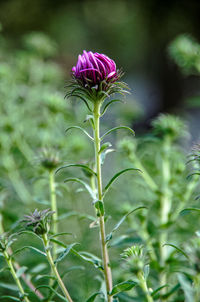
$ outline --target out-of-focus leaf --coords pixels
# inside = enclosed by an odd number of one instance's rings
[[[18,278],[21,277],[22,273],[23,275],[24,273],[27,269],[27,267],[23,266],[21,267],[17,270],[16,274]]]
[[[170,246],[174,248],[180,253],[186,257],[188,260],[189,258],[189,257],[183,250],[176,246],[177,245],[165,243],[163,246]]]
[[[178,279],[180,283],[182,289],[183,289],[185,297],[185,302],[194,302],[194,291],[192,287],[192,285],[186,277],[185,275],[178,273]]]
[[[0,300],[5,299],[11,299],[13,301],[22,301],[20,299],[12,296],[2,296],[1,295]]]
[[[113,145],[109,142],[107,142],[103,144],[100,149],[98,153],[100,154],[108,148],[112,146]]]
[[[8,289],[14,291],[18,291],[19,290],[17,286],[13,284],[6,283],[2,282],[0,282],[0,287]]]

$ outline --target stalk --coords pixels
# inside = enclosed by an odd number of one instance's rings
[[[144,276],[143,272],[139,272],[138,274],[138,278],[140,286],[145,294],[146,297],[148,302],[153,302],[153,299],[149,291],[146,280],[144,277]]]
[[[98,199],[100,201],[104,204],[103,202],[102,189],[102,181],[101,168],[100,153],[99,155],[100,147],[100,113],[101,101],[96,101],[94,104],[93,114],[94,120],[94,138],[95,156],[95,160],[97,177],[97,181]],[[99,215],[100,237],[101,248],[102,252],[102,256],[104,271],[104,275],[106,284],[107,294],[107,300],[108,302],[112,302],[112,298],[109,294],[110,291],[111,293],[112,287],[112,275],[110,266],[109,259],[108,251],[106,243],[106,236],[105,229],[104,216],[100,211]]]
[[[162,185],[162,189],[160,203],[160,219],[161,225],[164,225],[168,223],[168,216],[171,209],[171,193],[169,188],[170,174],[169,151],[170,153],[170,139],[171,138],[167,137],[164,140],[163,144],[163,148],[162,169],[162,179],[163,181]],[[163,269],[165,267],[167,255],[167,247],[163,245],[165,244],[168,238],[168,235],[166,230],[162,230],[160,236],[159,240],[160,252],[160,265]],[[165,272],[161,272],[160,278],[160,282],[161,286],[165,285],[167,282],[167,276]],[[166,289],[164,288],[162,291],[163,295],[164,294]]]
[[[55,212],[54,213],[52,216],[52,231],[54,235],[58,233],[57,220],[58,220],[57,203],[56,197],[55,186],[54,170],[51,170],[49,173],[49,186],[50,194],[51,206],[51,210]],[[54,242],[52,245],[52,254],[54,261],[56,258],[56,245]]]
[[[11,257],[9,256],[6,250],[4,251],[3,252],[4,256],[10,271],[13,277],[13,278],[19,289],[19,290],[23,297],[23,300],[26,302],[30,302],[30,301],[27,297],[21,284],[20,280],[17,275],[13,265]]]
[[[64,295],[67,299],[69,302],[73,302],[72,298],[71,298],[69,293],[64,284],[59,274],[50,251],[49,245],[49,241],[46,233],[42,235],[43,242],[45,249],[48,261],[52,271],[53,272],[58,283]]]

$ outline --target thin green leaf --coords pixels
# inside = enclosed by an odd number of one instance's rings
[[[125,126],[117,126],[119,127],[115,127],[106,132],[101,138],[102,141],[106,136],[112,132],[120,129],[124,129],[129,130],[134,136],[135,134],[134,130],[129,127]]]
[[[12,257],[17,254],[26,249],[30,249],[46,257],[46,253],[45,253],[42,251],[34,247],[30,246],[25,246],[23,247],[18,249],[14,252],[13,253],[11,256]]]
[[[194,290],[191,283],[186,277],[185,275],[179,273],[178,276],[178,281],[179,281],[183,291],[184,291],[185,298],[185,302],[194,302]]]
[[[116,179],[122,174],[128,171],[140,171],[141,173],[141,170],[134,168],[128,168],[123,170],[122,170],[114,175],[105,187],[104,190],[103,194],[105,195],[105,194],[108,190],[109,188]]]
[[[19,290],[17,286],[13,284],[6,283],[2,282],[0,282],[0,287],[8,289],[14,291],[18,291]]]
[[[101,154],[103,151],[112,146],[113,145],[109,142],[105,143],[101,146],[101,147],[98,153]]]
[[[96,199],[96,196],[94,192],[90,186],[82,180],[78,178],[69,178],[63,181],[66,183],[66,182],[70,182],[72,181],[77,182],[83,185],[86,189],[92,198],[92,199]]]
[[[111,232],[106,236],[106,242],[107,242],[112,239],[112,236],[113,234],[120,226],[125,220],[128,216],[138,210],[143,209],[148,209],[144,206],[139,206],[141,207],[138,207],[129,212],[123,216],[120,220],[115,226]]]
[[[164,288],[170,286],[167,284],[164,285],[159,287],[151,293],[152,298],[153,297],[160,291]]]
[[[61,299],[64,301],[68,302],[68,300],[64,297],[61,295],[55,290],[50,286],[46,285],[42,285],[38,286],[35,290],[36,291],[40,289],[41,288],[47,288],[53,292],[55,294]]]
[[[200,209],[199,208],[195,208],[189,207],[191,208],[186,208],[181,211],[180,214],[180,215],[184,215],[190,213],[188,212],[193,211],[200,212]]]
[[[129,280],[128,281],[122,282],[114,286],[110,294],[112,296],[121,292],[128,291],[130,290],[138,284],[135,281]]]
[[[102,292],[98,292],[94,294],[89,297],[86,301],[87,302],[91,302],[95,301],[96,297],[101,294],[102,294]]]
[[[189,256],[181,249],[180,248],[173,244],[166,243],[162,246],[170,246],[174,248],[180,253],[186,257],[188,260],[189,258]]]
[[[107,149],[103,151],[103,153],[102,151],[100,155],[101,165],[103,165],[107,154],[108,154],[115,151],[115,149]]]
[[[58,257],[54,262],[55,264],[61,261],[68,255],[70,251],[74,246],[78,244],[79,243],[73,243],[69,245],[68,246]]]
[[[94,203],[97,210],[99,210],[99,214],[102,216],[104,216],[104,203],[100,200],[96,200],[98,201],[94,201],[96,202]]]
[[[49,239],[54,238],[60,236],[67,235],[74,236],[73,233],[65,232],[61,232],[50,236]]]
[[[106,112],[109,106],[114,103],[119,102],[123,103],[123,101],[118,99],[114,99],[114,100],[109,101],[105,106],[102,111],[101,116],[103,116]]]
[[[93,141],[94,141],[93,137],[84,129],[82,127],[76,126],[72,126],[68,128],[67,128],[65,132],[67,132],[72,129],[79,129],[80,130],[85,134]]]
[[[21,267],[17,270],[16,274],[18,278],[22,276],[23,273],[24,275],[24,273],[27,269],[27,267],[23,266]]]
[[[0,299],[10,299],[14,301],[22,301],[20,299],[12,296],[1,296]]]
[[[96,176],[97,176],[97,173],[92,170],[92,169],[85,165],[81,164],[67,164],[69,165],[65,165],[57,169],[55,173],[57,173],[61,170],[65,168],[72,167],[80,167],[86,170],[92,174]]]

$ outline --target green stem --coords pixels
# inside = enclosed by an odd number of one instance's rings
[[[45,249],[48,261],[58,283],[65,297],[66,297],[69,302],[73,302],[72,298],[71,298],[69,293],[64,284],[59,274],[56,266],[53,260],[53,258],[50,251],[49,241],[46,233],[42,235],[43,242]]]
[[[28,302],[30,302],[26,295],[19,279],[15,271],[12,261],[11,257],[9,256],[6,250],[4,251],[3,252],[4,256],[11,273],[19,289],[19,290],[23,297],[23,301]]]
[[[146,297],[148,302],[153,302],[153,299],[149,291],[146,280],[144,277],[144,276],[143,272],[139,272],[138,275],[139,284],[145,294]]]
[[[51,206],[51,210],[55,212],[54,213],[52,216],[52,231],[54,235],[58,233],[57,220],[58,220],[57,203],[56,197],[55,184],[54,172],[52,169],[49,173],[49,184],[50,192]],[[52,254],[54,261],[56,258],[56,245],[54,242],[52,245]]]
[[[162,169],[162,181],[163,181],[162,185],[160,203],[160,222],[161,226],[167,224],[169,219],[169,215],[171,208],[171,192],[169,186],[170,178],[171,176],[169,158],[170,146],[171,146],[170,142],[170,138],[166,137],[163,143],[163,148]],[[160,277],[160,285],[162,286],[166,284],[167,282],[167,276],[165,271],[163,271],[166,265],[167,251],[167,247],[163,245],[166,243],[168,239],[168,235],[167,230],[163,229],[161,232],[159,240],[160,254],[160,265],[162,269],[162,271]],[[166,290],[165,287],[162,291],[163,295],[164,294]]]
[[[93,114],[94,118],[94,140],[95,154],[95,158],[97,177],[98,201],[99,199],[103,204],[102,187],[101,164],[100,153],[99,155],[100,145],[100,113],[101,101],[96,101],[94,104]],[[100,237],[101,246],[103,263],[104,269],[104,274],[107,292],[107,300],[108,302],[112,302],[112,298],[109,294],[112,290],[112,275],[110,266],[109,259],[108,251],[106,243],[106,236],[105,229],[104,216],[100,211],[99,215]]]

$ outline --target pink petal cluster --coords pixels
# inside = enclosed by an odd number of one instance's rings
[[[72,69],[73,76],[77,79],[83,82],[84,85],[87,84],[92,87],[93,86],[98,85],[101,81],[106,81],[106,83],[114,82],[118,79],[118,75],[115,62],[104,54],[94,53],[90,51],[88,52],[84,50],[82,55],[79,55],[78,58],[77,64]]]

